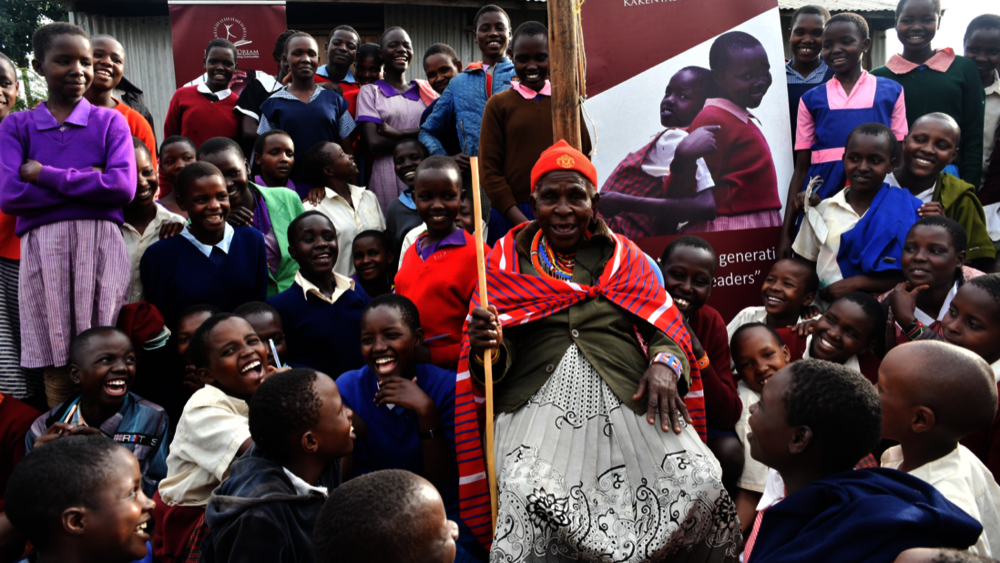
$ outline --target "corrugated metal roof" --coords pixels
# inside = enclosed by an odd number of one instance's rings
[[[806,5],[817,5],[822,6],[833,12],[840,12],[844,11],[855,12],[882,11],[894,11],[896,7],[897,2],[893,0],[778,0],[779,8],[783,10],[788,9],[794,10]]]

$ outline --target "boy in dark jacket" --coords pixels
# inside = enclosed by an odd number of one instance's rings
[[[206,522],[211,530],[202,545],[202,562],[256,561],[308,563],[313,562],[312,533],[316,519],[330,491],[341,483],[341,458],[353,450],[352,410],[343,404],[334,380],[310,369],[292,369],[272,376],[263,382],[254,395],[249,408],[249,426],[254,445],[247,453],[233,464],[228,478],[214,492],[206,510]]]

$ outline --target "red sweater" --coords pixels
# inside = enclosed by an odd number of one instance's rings
[[[745,123],[727,110],[707,105],[697,116],[687,130],[692,131],[704,126],[717,125],[722,127],[714,133],[717,150],[704,158],[715,184],[713,192],[719,215],[728,216],[780,209],[781,205],[778,193],[776,173],[769,147],[761,131],[750,119]]]
[[[181,135],[191,140],[197,148],[206,140],[219,136],[235,139],[239,132],[239,116],[233,111],[240,96],[231,93],[226,99],[213,101],[207,96],[198,91],[197,86],[189,86],[178,89],[174,94],[169,106],[164,125],[164,138],[176,135]]]
[[[158,170],[157,147],[155,136],[150,125],[143,116],[119,100],[115,109],[125,117],[132,135],[142,141],[149,149],[154,170]]]
[[[463,325],[469,312],[470,301],[478,283],[475,243],[474,236],[464,233],[466,244],[462,246],[447,246],[438,250],[425,261],[419,257],[416,242],[407,250],[400,268],[395,277],[395,292],[412,300],[420,311],[421,323],[427,339],[444,334],[448,336],[428,343],[433,364],[446,369],[456,370],[461,349]],[[484,248],[487,254],[490,249],[484,243]]]
[[[690,316],[687,322],[709,356],[710,366],[701,373],[705,396],[706,422],[708,427],[719,430],[731,430],[742,415],[742,403],[738,395],[737,388],[730,371],[731,355],[726,324],[719,313],[712,307],[705,305]]]
[[[25,455],[25,435],[32,424],[42,413],[13,397],[0,394],[0,513],[4,512],[3,503],[3,495],[9,478],[13,470]]]

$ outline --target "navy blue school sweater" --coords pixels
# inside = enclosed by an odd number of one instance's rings
[[[344,372],[359,369],[366,364],[360,350],[360,321],[362,314],[370,299],[359,284],[354,290],[347,290],[331,305],[312,293],[305,297],[302,286],[295,282],[289,289],[266,300],[279,312],[288,349],[286,363],[307,366],[326,374],[335,379]]]
[[[175,328],[179,315],[188,307],[198,304],[212,304],[229,313],[248,301],[264,301],[267,295],[268,275],[264,236],[253,227],[234,227],[234,235],[228,252],[223,261],[217,265],[200,251],[189,241],[180,235],[159,241],[150,246],[143,255],[140,264],[140,272],[147,301],[156,306],[163,315],[169,327]]]

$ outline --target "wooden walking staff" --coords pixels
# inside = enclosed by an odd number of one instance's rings
[[[578,150],[582,150],[580,108],[581,95],[584,93],[581,87],[581,64],[579,47],[581,32],[579,24],[579,10],[583,3],[576,0],[548,0],[547,4],[549,25],[550,75],[553,136],[554,142],[562,139]]]
[[[492,350],[486,350],[483,357],[484,371],[486,418],[486,470],[490,493],[492,524],[495,532],[497,520],[498,500],[494,446],[494,422],[492,362]],[[484,309],[488,309],[488,297],[485,261],[481,197],[480,192],[478,164],[478,158],[473,156],[470,160],[470,164],[473,187],[472,191],[474,208],[473,213],[475,229],[475,237],[480,305]]]

